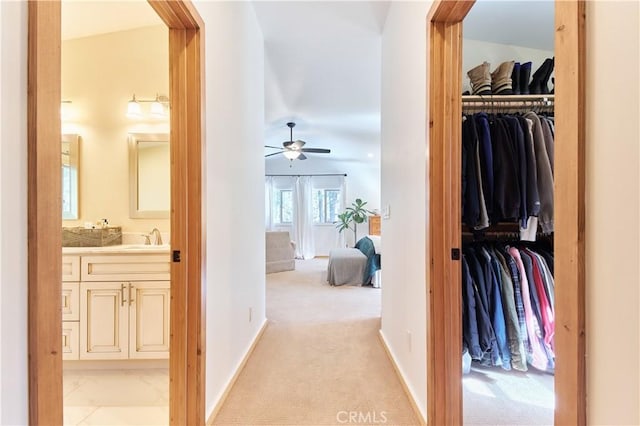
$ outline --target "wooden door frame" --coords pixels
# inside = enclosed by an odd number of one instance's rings
[[[430,258],[426,259],[430,266],[428,275],[427,362],[427,405],[428,423],[438,425],[458,425],[463,423],[461,355],[462,351],[461,300],[461,274],[459,261],[451,261],[451,249],[460,247],[460,186],[461,106],[462,22],[475,0],[438,0],[432,6],[427,18],[429,54],[428,83],[429,115],[429,222],[428,237]],[[585,209],[584,188],[585,166],[584,156],[585,114],[585,1],[555,1],[555,105],[556,127],[555,163],[560,166],[555,169],[555,233],[554,237],[556,298],[555,337],[556,360],[555,387],[556,402],[554,420],[557,425],[581,425],[586,423],[585,334],[585,256],[584,249]]]
[[[204,22],[189,0],[149,0],[150,4],[169,28],[169,49],[171,116],[171,251],[180,251],[182,261],[172,263],[170,362],[170,425],[200,425],[205,423],[205,286],[204,169],[204,80]],[[29,424],[63,424],[61,329],[61,192],[59,142],[61,131],[59,112],[61,97],[61,18],[60,1],[29,1],[28,8],[28,279]]]

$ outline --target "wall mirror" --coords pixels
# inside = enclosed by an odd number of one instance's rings
[[[130,133],[129,138],[129,158],[130,172],[129,176],[130,190],[130,218],[169,218],[170,202],[170,162],[169,135],[165,133]]]
[[[76,134],[63,134],[61,140],[61,167],[62,189],[62,216],[63,220],[77,220],[79,217],[79,184],[78,180],[79,172],[79,145],[80,137]]]

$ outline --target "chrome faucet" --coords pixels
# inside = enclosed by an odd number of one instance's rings
[[[149,235],[150,236],[155,236],[154,245],[162,245],[163,243],[160,231],[159,232],[158,228],[153,228],[153,229]]]

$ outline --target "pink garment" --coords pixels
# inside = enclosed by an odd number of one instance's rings
[[[526,251],[532,259],[533,267],[533,276],[538,297],[540,304],[543,327],[545,333],[544,337],[544,341],[551,349],[553,346],[553,339],[555,328],[554,313],[546,294],[542,275],[539,262],[537,255],[529,250]]]
[[[529,285],[525,269],[519,252],[515,247],[510,247],[509,252],[516,262],[520,275],[520,280],[525,316],[525,321],[532,351],[531,356],[532,356],[531,365],[536,368],[543,371],[547,371],[548,360],[545,352],[540,343],[541,338],[536,331],[540,329],[532,309],[529,291]]]

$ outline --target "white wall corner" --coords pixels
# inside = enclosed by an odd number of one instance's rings
[[[0,129],[0,194],[0,271],[0,360],[0,424],[28,424],[28,391],[27,338],[28,334],[27,259],[27,61],[27,12],[28,6],[26,2],[4,2],[0,3],[0,105],[2,121]]]
[[[206,425],[213,425],[215,418],[224,404],[235,383],[240,375],[267,327],[268,323],[267,319],[264,318],[260,327],[244,352],[244,354],[233,370],[229,372],[230,374],[225,386],[213,397],[211,403],[212,403],[211,408],[207,410],[206,419]]]
[[[384,334],[383,330],[379,330],[379,336],[382,344],[405,391],[416,414],[423,425],[427,425],[426,401],[421,399],[415,389],[410,379],[405,373],[393,349],[389,344]]]

